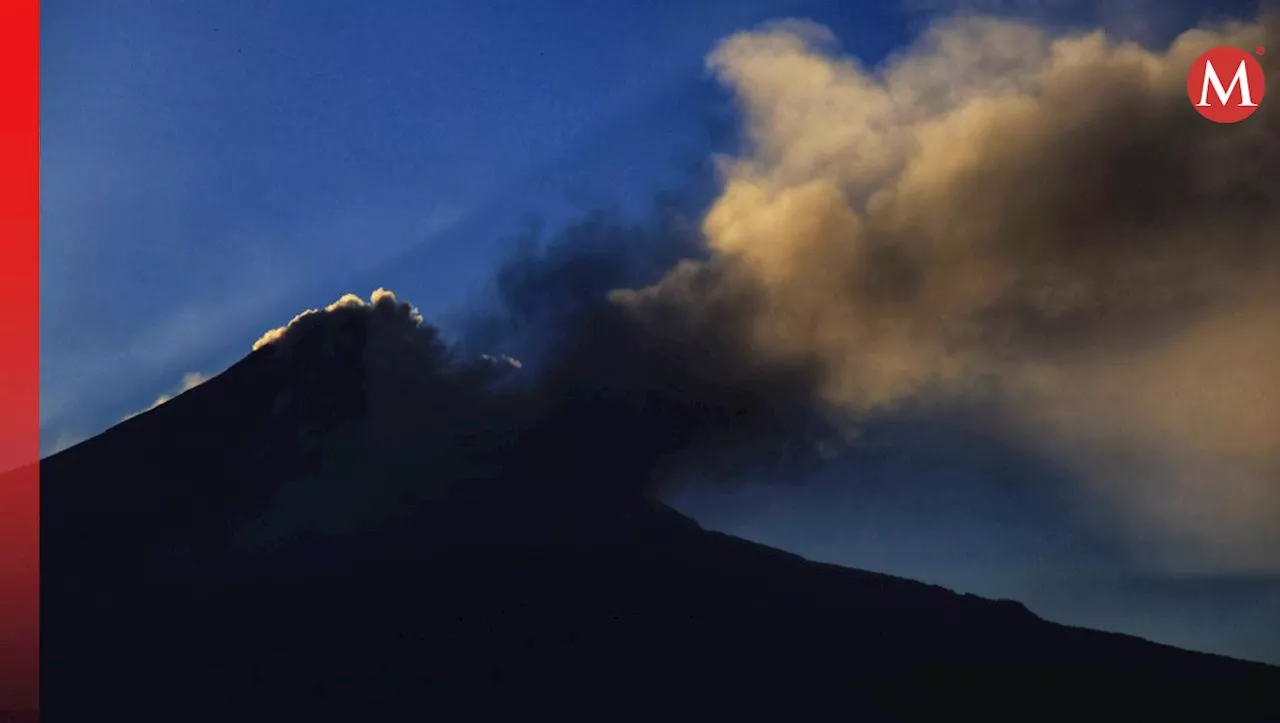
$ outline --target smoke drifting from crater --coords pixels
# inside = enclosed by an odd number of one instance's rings
[[[266,331],[252,346],[255,351],[269,344],[288,346],[295,336],[306,334],[309,329],[323,325],[336,326],[334,319],[339,317],[365,314],[387,320],[394,324],[399,323],[410,329],[422,325],[423,318],[418,310],[410,304],[399,301],[393,292],[380,288],[372,293],[368,302],[353,293],[348,293],[321,310],[311,309],[298,314],[288,324]]]
[[[830,32],[809,22],[787,21],[728,38],[708,56],[708,66],[739,102],[750,143],[742,155],[720,159],[722,189],[696,229],[669,217],[647,230],[591,221],[573,227],[542,252],[518,257],[497,276],[502,313],[474,325],[488,355],[511,354],[527,362],[499,389],[479,382],[453,405],[452,419],[485,419],[467,426],[468,455],[485,457],[494,477],[558,482],[581,493],[653,491],[713,469],[740,469],[797,450],[803,459],[848,424],[892,414],[967,413],[973,425],[1057,459],[1075,472],[1150,566],[1186,570],[1280,570],[1280,140],[1280,113],[1268,102],[1243,124],[1218,125],[1201,118],[1187,102],[1185,77],[1194,58],[1210,46],[1280,46],[1277,17],[1189,31],[1161,51],[1110,40],[1101,32],[1056,37],[1031,24],[975,16],[943,22],[875,69],[839,54]],[[266,334],[254,348],[288,342],[294,331],[341,313],[385,313],[419,327],[417,311],[387,293],[368,304],[353,296]]]

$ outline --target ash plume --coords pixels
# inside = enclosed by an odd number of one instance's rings
[[[702,224],[715,268],[677,269],[661,282],[626,299],[675,299],[695,309],[729,289],[755,297],[754,311],[739,318],[756,359],[809,359],[820,365],[820,393],[829,406],[862,416],[910,405],[943,408],[996,400],[1003,413],[979,420],[991,429],[1063,459],[1139,536],[1160,536],[1150,563],[1179,567],[1280,568],[1280,267],[1280,113],[1268,102],[1243,124],[1207,123],[1187,103],[1186,76],[1196,55],[1219,44],[1251,49],[1276,44],[1280,25],[1273,16],[1189,31],[1161,51],[1110,40],[1103,32],[1056,36],[1027,23],[970,16],[937,24],[912,47],[872,69],[835,52],[829,31],[792,20],[728,38],[710,55],[708,65],[738,100],[751,138],[748,152],[722,162],[724,187]],[[693,273],[713,273],[712,292],[687,284]]]
[[[1161,50],[1113,40],[1101,31],[1057,36],[1030,23],[971,16],[937,23],[914,45],[872,69],[840,53],[829,30],[805,21],[782,21],[728,38],[708,56],[707,65],[738,101],[749,142],[741,155],[720,159],[721,191],[699,222],[665,216],[646,229],[588,219],[541,249],[525,248],[496,277],[498,312],[480,316],[462,346],[433,355],[433,378],[451,380],[450,404],[387,393],[382,403],[400,428],[438,431],[463,423],[467,475],[531,481],[584,494],[663,493],[672,483],[781,460],[806,460],[850,426],[887,414],[970,413],[973,425],[1059,460],[1074,472],[1152,566],[1183,570],[1280,570],[1280,210],[1280,112],[1267,101],[1246,122],[1220,126],[1198,116],[1186,98],[1186,74],[1196,56],[1213,45],[1277,46],[1277,16],[1258,19],[1190,30]],[[268,334],[258,346],[288,343],[292,330],[346,315],[386,314],[393,327],[437,337],[412,309],[388,296],[369,304],[346,300]],[[505,354],[523,361],[522,368],[491,363]]]

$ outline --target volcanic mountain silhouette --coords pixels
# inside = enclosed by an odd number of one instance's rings
[[[42,463],[43,716],[46,723],[93,720],[117,713],[132,721],[422,720],[541,714],[580,719],[782,716],[792,721],[829,716],[865,721],[951,720],[1066,721],[1097,720],[1280,721],[1280,669],[1047,622],[1015,602],[987,600],[896,577],[826,565],[711,531],[640,494],[592,492],[611,487],[547,478],[591,473],[556,436],[582,439],[578,455],[625,454],[628,430],[592,434],[589,399],[540,428],[538,415],[553,407],[526,404],[494,424],[481,370],[423,374],[443,352],[438,342],[391,333],[355,312],[328,326],[262,347],[217,377]],[[433,414],[412,417],[425,404]]]

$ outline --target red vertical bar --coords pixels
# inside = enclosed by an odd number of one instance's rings
[[[0,286],[7,296],[0,306],[0,722],[38,720],[39,694],[39,468],[39,108],[39,0],[0,0]]]

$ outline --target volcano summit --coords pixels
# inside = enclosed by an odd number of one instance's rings
[[[826,713],[866,721],[950,720],[1067,721],[1128,718],[1165,721],[1259,721],[1280,719],[1280,670],[1045,621],[1015,602],[987,600],[900,578],[822,564],[708,530],[655,500],[653,482],[765,438],[770,429],[803,421],[780,392],[800,369],[712,377],[700,361],[719,356],[730,343],[708,338],[705,356],[665,353],[668,341],[631,336],[622,317],[588,321],[601,343],[524,370],[499,357],[461,362],[409,306],[382,292],[369,303],[347,300],[272,332],[241,362],[193,389],[42,462],[44,717],[48,722],[90,720],[112,711],[137,721],[411,720],[544,713],[564,718],[785,716],[798,721]]]

